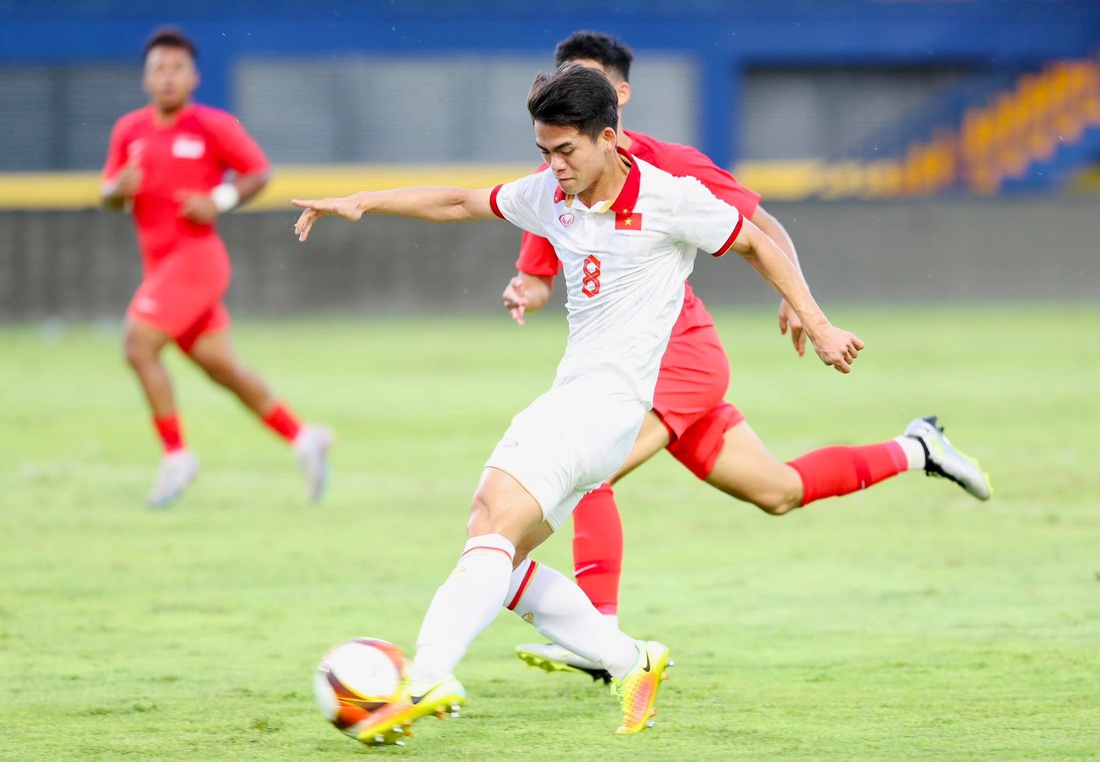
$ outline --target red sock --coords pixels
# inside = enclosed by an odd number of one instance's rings
[[[860,446],[833,446],[813,451],[787,463],[799,473],[803,483],[803,506],[822,498],[847,494],[863,489],[908,469],[908,462],[904,452],[897,442],[891,440],[883,443]]]
[[[573,514],[574,525],[573,553],[576,582],[601,614],[617,615],[619,586],[623,550],[623,537],[621,519],[611,486],[603,484],[580,501]]]
[[[173,412],[165,416],[158,417],[154,416],[153,421],[166,453],[174,452],[184,448],[181,426],[177,413]]]
[[[293,441],[301,428],[301,424],[291,411],[282,403],[277,403],[262,419],[263,423],[275,432],[288,441]]]

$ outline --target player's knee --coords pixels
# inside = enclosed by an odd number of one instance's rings
[[[479,489],[474,495],[471,505],[468,527],[468,534],[475,536],[483,534],[500,533],[506,511],[499,501],[493,499],[483,491]]]
[[[765,513],[775,516],[781,516],[801,507],[801,494],[797,491],[781,491],[777,490],[760,493],[751,497],[751,502]]]
[[[472,501],[467,533],[468,537],[474,537],[486,534],[499,534],[510,540],[517,547],[517,555],[528,535],[536,529],[541,518],[502,496],[479,490]],[[534,545],[526,547],[527,552],[537,544],[537,540]]]
[[[142,354],[128,341],[124,343],[123,354],[126,361],[133,369],[138,369],[142,363]]]
[[[764,503],[756,503],[757,506],[766,513],[773,516],[781,516],[786,514],[799,507],[797,504],[790,502],[768,502]]]
[[[140,370],[155,362],[157,358],[157,353],[155,349],[147,344],[132,336],[127,336],[124,342],[123,348],[125,360],[130,366],[136,370]]]

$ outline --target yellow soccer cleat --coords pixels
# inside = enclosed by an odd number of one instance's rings
[[[403,738],[412,735],[412,725],[416,720],[434,714],[441,720],[448,715],[458,717],[460,708],[466,703],[466,691],[453,676],[434,683],[403,680],[399,686],[396,698],[386,706],[373,713],[358,729],[358,740],[368,746],[403,745]]]
[[[629,672],[622,678],[611,678],[612,691],[619,697],[623,715],[622,725],[616,730],[616,734],[630,734],[637,733],[653,725],[653,718],[656,714],[656,699],[661,682],[667,679],[666,669],[675,663],[671,661],[669,647],[654,641],[637,641],[640,654],[638,660]]]

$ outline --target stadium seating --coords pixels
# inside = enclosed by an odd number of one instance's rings
[[[1059,190],[1100,159],[1100,57],[1051,61],[1038,70],[1017,73],[1005,87],[989,88],[989,76],[963,82],[918,109],[923,121],[907,115],[893,128],[894,138],[886,130],[863,141],[846,156],[819,166],[818,196],[829,198],[859,197],[867,198],[922,196],[943,192],[968,192],[981,195],[1018,191]],[[885,154],[890,158],[871,158]]]

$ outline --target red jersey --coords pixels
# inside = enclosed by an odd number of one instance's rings
[[[223,180],[226,171],[231,169],[241,174],[257,174],[267,170],[268,162],[261,149],[231,114],[211,107],[193,104],[182,109],[172,125],[158,125],[151,105],[123,115],[114,125],[103,173],[104,180],[109,181],[131,160],[139,162],[143,177],[133,202],[133,217],[146,268],[153,266],[167,255],[181,238],[199,238],[217,235],[213,225],[195,223],[179,215],[179,207],[183,196],[189,192],[208,193]]]
[[[738,209],[744,218],[750,219],[757,209],[761,196],[742,185],[729,173],[718,167],[697,149],[684,145],[660,141],[644,134],[623,130],[632,141],[629,152],[641,159],[675,176],[694,176],[719,199]],[[516,263],[517,270],[531,275],[553,277],[559,272],[560,263],[552,246],[546,239],[524,232],[519,257]],[[690,284],[685,282],[685,292],[683,308],[672,330],[673,337],[697,326],[713,326],[713,320],[700,299],[695,296]]]

